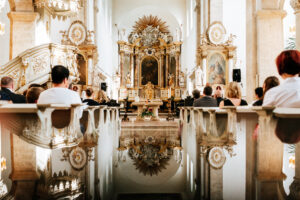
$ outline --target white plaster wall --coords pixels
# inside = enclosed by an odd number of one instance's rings
[[[227,1],[223,3],[223,23],[227,31],[227,35],[232,34],[237,36],[235,40],[234,45],[237,46],[237,61],[236,66],[233,67],[235,68],[239,68],[241,69],[242,91],[242,95],[246,97],[246,83],[247,79],[246,72],[246,1],[244,0],[237,1],[235,0],[225,0]]]
[[[4,23],[5,25],[5,33],[4,35],[0,35],[0,44],[1,48],[0,53],[0,65],[2,65],[8,62],[9,60],[9,49],[10,31],[10,21],[8,17],[7,18],[7,13],[10,12],[10,8],[8,2],[6,2],[5,6],[0,12],[0,22]]]
[[[116,72],[117,68],[117,65],[113,64],[113,60],[118,59],[118,57],[113,57],[113,50],[112,46],[117,44],[112,43],[112,36],[113,32],[112,25],[113,25],[112,20],[112,0],[102,0],[97,2],[97,5],[98,11],[96,14],[96,19],[97,23],[95,27],[96,35],[96,43],[98,50],[99,57],[97,58],[99,59],[98,64],[101,69],[108,74],[111,75]]]
[[[187,0],[186,3],[186,12],[185,21],[183,25],[184,32],[183,45],[182,43],[181,67],[182,71],[186,71],[188,72],[195,68],[197,63],[196,64],[196,59],[197,39],[197,25],[196,12],[194,11],[195,5],[195,1],[193,0]]]

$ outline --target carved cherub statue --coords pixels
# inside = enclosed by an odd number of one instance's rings
[[[236,37],[236,35],[230,34],[230,37],[229,35],[228,39],[225,43],[225,45],[229,45],[228,46],[232,45],[234,40]]]

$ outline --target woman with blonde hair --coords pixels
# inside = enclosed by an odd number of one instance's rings
[[[225,106],[244,106],[248,105],[246,101],[241,98],[241,89],[237,82],[230,82],[227,87],[226,90],[225,94],[226,98],[222,101],[220,102],[220,106],[221,108]]]

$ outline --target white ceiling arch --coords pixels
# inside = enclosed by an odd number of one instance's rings
[[[126,29],[126,33],[129,34],[132,30],[132,28],[135,23],[139,18],[144,16],[145,15],[151,15],[156,16],[166,22],[166,23],[169,27],[169,30],[173,36],[175,36],[176,30],[176,29],[181,27],[180,26],[183,22],[183,20],[180,15],[176,15],[169,10],[164,7],[155,6],[149,5],[146,6],[143,6],[135,8],[131,10],[127,10],[126,12],[122,13],[114,13],[115,18],[114,19],[114,24],[117,24],[118,28],[121,29]]]

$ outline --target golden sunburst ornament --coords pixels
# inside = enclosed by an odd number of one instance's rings
[[[167,24],[166,26],[166,22],[156,16],[148,15],[150,16],[144,16],[138,19],[140,20],[136,21],[134,26],[133,27],[133,32],[140,34],[143,30],[149,26],[155,27],[153,28],[159,27],[159,31],[163,33],[169,33],[169,30]]]

